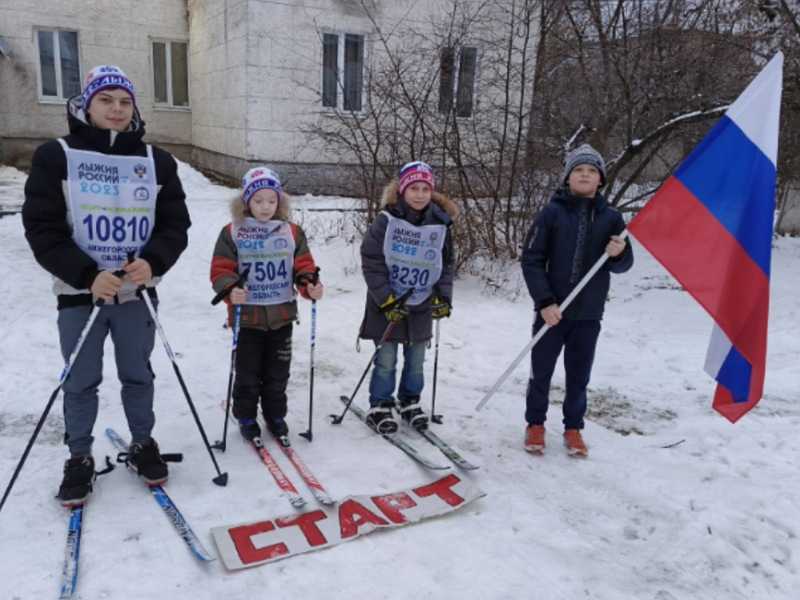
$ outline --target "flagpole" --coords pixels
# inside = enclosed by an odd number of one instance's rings
[[[474,409],[479,412],[501,386],[544,335],[549,330],[551,326],[545,323],[493,385],[488,392],[484,395]],[[605,251],[603,254],[583,277],[558,308],[563,313],[582,290],[606,262],[610,257]],[[624,229],[619,235],[619,238],[623,240],[628,237],[628,230]]]

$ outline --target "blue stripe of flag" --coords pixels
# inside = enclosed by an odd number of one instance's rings
[[[749,362],[732,346],[723,363],[715,379],[723,386],[729,390],[735,402],[745,402],[748,400],[752,368]]]
[[[774,211],[776,170],[773,164],[730,118],[723,116],[715,126],[678,168],[675,175],[709,210],[742,246],[748,254],[769,278],[772,228]]]

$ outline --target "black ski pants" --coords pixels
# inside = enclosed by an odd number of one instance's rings
[[[266,419],[284,418],[287,413],[287,402],[286,389],[290,373],[293,327],[291,323],[279,329],[267,331],[249,328],[242,328],[239,333],[236,360],[236,375],[233,392],[233,413],[236,418],[256,418],[259,402]]]

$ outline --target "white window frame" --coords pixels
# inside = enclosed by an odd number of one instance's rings
[[[365,90],[367,85],[368,41],[368,36],[366,32],[329,29],[321,29],[319,33],[320,63],[320,103],[321,105],[324,88],[324,49],[323,38],[324,34],[336,35],[338,39],[337,48],[337,67],[336,106],[320,106],[323,111],[331,113],[339,111],[361,115],[364,111],[366,100]],[[356,111],[346,110],[344,106],[345,90],[344,86],[345,58],[345,41],[347,35],[355,35],[363,37],[362,75],[361,98],[361,109]]]
[[[37,89],[38,102],[44,104],[63,104],[68,98],[64,94],[61,70],[61,62],[60,39],[57,34],[61,31],[71,32],[76,34],[78,41],[77,45],[78,59],[78,81],[82,82],[80,33],[79,29],[58,27],[34,26],[33,33],[35,39],[36,55]],[[54,66],[58,95],[54,96],[50,95],[45,95],[43,91],[43,76],[41,66],[41,49],[39,45],[39,32],[45,32],[50,33],[53,38],[54,58]]]
[[[451,91],[451,109],[455,118],[462,120],[468,120],[474,117],[477,107],[477,103],[478,84],[482,54],[481,48],[476,44],[466,42],[454,47],[454,70],[453,83]],[[458,100],[458,92],[461,76],[461,62],[462,50],[465,48],[474,48],[476,52],[475,59],[475,68],[471,92],[472,96],[472,113],[468,116],[459,116],[457,112]]]
[[[153,86],[153,104],[154,108],[160,110],[191,111],[191,96],[189,84],[191,80],[191,69],[189,51],[189,39],[160,38],[150,37],[150,46],[151,83]],[[172,84],[172,63],[171,59],[172,47],[172,43],[182,43],[186,45],[187,70],[187,86],[188,104],[178,106],[174,105],[173,89]],[[163,43],[165,47],[167,102],[158,102],[155,98],[155,66],[154,43]]]

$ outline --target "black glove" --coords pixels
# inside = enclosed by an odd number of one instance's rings
[[[452,311],[452,306],[448,300],[436,295],[432,300],[431,306],[433,319],[439,319],[450,316]]]
[[[316,285],[319,280],[319,273],[320,269],[316,268],[314,272],[300,272],[295,275],[295,285],[299,287],[304,286],[310,284]]]
[[[409,310],[404,301],[401,304],[393,294],[390,294],[386,301],[378,307],[384,315],[390,322],[398,322],[409,316]]]

